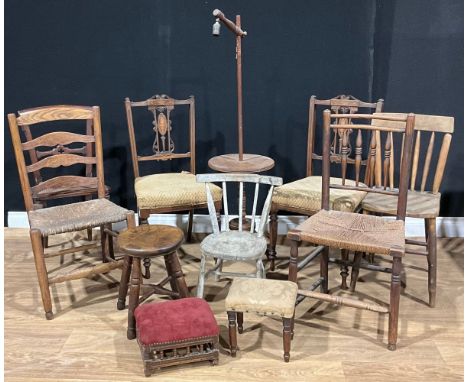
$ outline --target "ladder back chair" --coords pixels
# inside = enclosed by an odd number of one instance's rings
[[[412,249],[406,249],[406,253],[426,256],[428,264],[428,283],[429,305],[435,308],[436,300],[437,250],[436,219],[439,215],[440,201],[440,186],[441,186],[454,129],[454,117],[415,114],[415,142],[412,162],[410,188],[408,192],[408,197],[406,213],[407,217],[425,219],[425,241],[406,239],[406,244],[424,246],[426,251],[419,251]],[[389,215],[397,215],[397,197],[391,195],[374,193],[366,196],[362,203],[363,212],[367,213]],[[389,175],[383,174],[386,182],[382,185],[391,189],[395,189],[394,178],[394,153],[393,140],[390,138],[390,152],[387,160],[391,161],[388,169]],[[357,257],[353,266],[351,289],[355,290],[361,259]],[[405,117],[407,114],[395,113],[380,113],[375,116]],[[387,271],[385,267],[376,270]]]
[[[310,98],[307,146],[306,177],[283,185],[275,189],[270,215],[270,241],[267,254],[272,272],[275,268],[277,233],[278,222],[277,215],[279,211],[286,211],[303,215],[311,216],[320,210],[321,200],[322,176],[314,175],[313,162],[323,160],[322,155],[317,152],[315,146],[317,115],[326,108],[330,108],[335,114],[354,114],[360,112],[374,111],[379,112],[383,110],[383,102],[382,98],[375,103],[364,102],[350,95],[340,95],[334,98],[323,100],[317,99],[315,95]],[[354,212],[359,206],[366,193],[356,191],[332,189],[330,195],[331,208],[343,211]],[[333,134],[332,153],[329,157],[332,163],[341,163],[343,132],[334,130]],[[304,267],[318,255],[320,251],[312,251],[301,263],[300,268]],[[346,290],[346,279],[348,275],[347,266],[342,266],[342,288]],[[355,159],[350,156],[352,150],[348,147],[347,159],[349,164],[353,164]],[[341,256],[347,262],[349,255],[344,249]],[[376,169],[380,171],[381,162],[376,162]],[[366,160],[361,160],[361,166],[367,166]],[[339,182],[340,178],[331,178],[333,182]],[[376,139],[380,142],[380,132],[377,133]],[[345,122],[345,118],[340,116],[340,121]],[[366,171],[366,180],[370,176]]]
[[[288,237],[291,241],[291,254],[289,268],[289,280],[297,283],[297,258],[299,242],[304,241],[324,247],[320,254],[320,279],[312,284],[311,291],[301,291],[302,295],[334,302],[341,305],[357,307],[383,313],[389,313],[388,350],[396,350],[400,288],[400,274],[402,266],[402,259],[405,253],[405,224],[406,208],[413,140],[414,114],[410,114],[404,117],[394,117],[357,114],[348,117],[347,123],[341,123],[338,114],[331,114],[330,110],[324,110],[323,122],[322,207],[320,211],[288,233]],[[353,251],[356,257],[365,252],[379,253],[392,259],[392,267],[389,308],[380,305],[363,303],[357,304],[353,299],[337,297],[331,300],[328,294],[328,263],[329,247]],[[377,216],[360,214],[355,212],[337,211],[331,209],[330,188],[345,190],[356,190],[387,195],[397,195],[398,201],[397,205],[396,220],[390,220]],[[363,139],[362,132],[367,130],[371,132],[370,152],[368,157],[371,179],[375,170],[377,146],[377,131],[385,135],[384,144],[385,160],[383,164],[384,187],[369,187],[360,182],[363,158],[361,151]],[[348,164],[347,157],[348,150],[343,150],[341,156],[342,169],[340,183],[331,183],[330,172],[330,158],[332,154],[331,137],[332,130],[352,130],[354,134],[344,134],[342,143],[345,148],[351,145],[350,137],[355,136],[356,158],[352,165]],[[401,142],[402,151],[399,175],[399,189],[392,189],[386,186],[390,175],[391,160],[390,143],[392,139],[396,142]],[[347,166],[354,168],[355,177],[352,184],[346,183]],[[321,287],[321,293],[312,290]],[[337,123],[330,122],[337,117]],[[363,124],[372,120],[372,124]],[[400,122],[395,124],[387,122]]]
[[[194,209],[207,208],[205,191],[204,187],[195,181],[195,98],[192,96],[184,100],[173,99],[166,95],[156,95],[146,100],[135,102],[126,97],[125,105],[130,143],[132,161],[135,180],[134,184],[140,224],[147,224],[150,214],[167,213],[184,211],[189,213],[187,240],[191,241]],[[151,161],[166,161],[175,159],[189,159],[189,172],[169,173],[154,173],[143,177],[140,173],[140,163]],[[171,118],[175,108],[181,109],[188,106],[188,124],[189,150],[185,152],[177,152],[178,148],[175,143],[173,127]],[[150,113],[152,125],[148,127],[144,142],[148,142],[149,134],[151,130],[154,136],[150,155],[143,155],[137,148],[138,137],[134,124],[134,115],[137,109],[143,109]],[[221,209],[221,197],[222,193],[220,187],[214,187],[214,198],[217,210]],[[144,259],[145,278],[150,278],[150,259]],[[139,132],[143,135],[143,126]]]
[[[239,276],[265,278],[265,272],[262,259],[267,247],[267,243],[264,233],[268,218],[274,187],[282,184],[282,179],[278,177],[256,175],[258,174],[198,174],[197,181],[205,184],[208,206],[213,232],[202,241],[200,247],[202,255],[197,293],[197,297],[203,297],[205,279],[213,272],[217,281],[221,275],[233,277]],[[244,197],[246,191],[243,185],[255,184],[254,195],[250,218],[250,231],[242,231],[243,225],[238,223],[238,230],[230,230],[227,188],[228,183],[238,184],[239,193],[238,198],[238,218],[243,217],[244,204],[248,207]],[[256,273],[246,273],[224,272],[222,270],[224,261],[245,262],[256,262]],[[213,196],[213,187],[210,182],[222,182],[224,220],[220,230],[218,223],[216,209]],[[259,192],[261,184],[270,186],[267,196],[264,202],[261,214],[257,220],[257,207],[259,203]],[[215,268],[205,271],[207,256],[216,259]]]
[[[112,223],[126,220],[129,227],[135,225],[133,212],[118,206],[106,199],[103,169],[103,156],[99,107],[58,105],[44,107],[22,112],[20,116],[9,114],[8,118],[22,191],[30,225],[30,236],[46,319],[53,319],[51,295],[49,287],[53,284],[107,272],[122,267],[122,260],[115,260],[113,254],[110,250],[112,238],[116,233],[112,231]],[[44,238],[52,235],[88,229],[95,227],[101,227],[102,264],[79,268],[73,271],[55,275],[48,275],[45,259],[94,248],[96,244],[91,244],[54,251],[45,251]],[[33,196],[49,190],[66,190],[76,186],[89,189],[97,189],[98,199],[35,209]],[[90,134],[79,134],[57,130],[43,134],[22,142],[19,128],[23,126],[33,127],[38,132],[42,123],[62,122],[71,120],[80,120],[92,121],[94,131]],[[51,177],[45,180],[41,177],[38,184],[31,186],[30,177],[37,174],[42,170],[64,167],[68,168],[75,165],[84,165],[87,176],[69,175],[62,175]],[[77,155],[81,152],[68,151],[70,147],[84,145],[94,145],[94,155]],[[50,148],[44,154],[27,165],[25,151],[37,153],[40,147]],[[95,167],[96,176],[88,176],[87,166]]]

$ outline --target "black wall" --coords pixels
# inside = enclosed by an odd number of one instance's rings
[[[305,170],[308,101],[312,93],[323,99],[347,92],[363,100],[385,99],[385,110],[450,115],[456,118],[455,134],[443,188],[443,216],[462,216],[463,200],[462,142],[463,130],[463,36],[463,1],[374,1],[370,0],[300,1],[244,1],[142,0],[138,1],[108,0],[93,1],[89,0],[5,0],[5,112],[51,104],[71,104],[100,105],[102,116],[106,181],[112,188],[112,201],[134,209],[133,179],[123,103],[125,96],[141,101],[156,93],[165,93],[177,98],[196,97],[197,147],[197,172],[209,171],[207,162],[212,156],[237,150],[234,36],[223,27],[219,38],[211,37],[212,9],[219,8],[232,20],[238,12],[248,36],[243,40],[245,151],[272,156],[277,164],[272,173],[290,181],[304,176]],[[5,212],[24,209],[9,133],[5,131]],[[151,146],[150,134],[147,146]]]

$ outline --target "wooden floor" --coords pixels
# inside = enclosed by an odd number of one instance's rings
[[[439,244],[439,276],[437,308],[432,309],[427,306],[425,259],[417,256],[409,256],[404,259],[407,286],[401,298],[400,334],[397,352],[386,350],[387,316],[345,307],[338,307],[308,299],[298,305],[295,336],[289,365],[282,361],[281,320],[249,314],[245,317],[245,332],[237,337],[240,349],[237,358],[231,358],[226,351],[227,325],[224,302],[229,286],[229,281],[207,281],[206,297],[215,313],[221,330],[221,353],[219,366],[213,367],[207,363],[166,369],[151,378],[160,381],[347,381],[461,381],[463,377],[463,262],[464,243],[462,239],[440,239]],[[146,381],[137,343],[126,339],[126,323],[127,311],[116,311],[116,305],[119,271],[92,279],[79,280],[57,285],[53,290],[55,319],[47,322],[44,317],[27,230],[17,229],[5,229],[5,381]],[[389,275],[362,270],[355,295],[358,299],[387,303],[389,294]],[[179,254],[184,272],[193,295],[195,290],[199,261],[198,243],[185,244]],[[286,278],[288,245],[280,240],[279,250],[281,274]],[[339,269],[331,265],[330,270],[332,292],[345,295],[350,293],[339,290]],[[304,286],[317,276],[317,263],[300,274],[300,283]],[[152,268],[154,281],[163,275],[162,262],[156,262]],[[58,257],[47,260],[51,269],[60,267]],[[73,259],[70,254],[65,260],[65,265]],[[85,256],[75,254],[75,260]],[[302,254],[309,248],[300,248]]]

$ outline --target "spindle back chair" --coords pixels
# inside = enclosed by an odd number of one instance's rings
[[[103,168],[103,156],[99,107],[59,105],[43,107],[24,111],[18,116],[9,113],[8,118],[24,201],[30,225],[30,234],[42,298],[47,319],[53,318],[49,285],[111,271],[122,266],[122,262],[115,260],[110,249],[114,233],[110,224],[127,219],[128,225],[134,225],[134,213],[112,203],[106,199]],[[91,249],[97,246],[93,244],[69,248],[45,254],[44,238],[57,234],[93,228],[101,227],[102,264],[77,270],[49,278],[45,262],[45,258]],[[33,195],[50,190],[65,190],[78,186],[97,190],[98,199],[44,208],[35,209]],[[55,130],[22,142],[19,127],[28,126],[27,132],[34,125],[46,122],[64,121],[66,120],[85,120],[94,127],[90,134],[80,134]],[[92,173],[88,171],[85,176],[73,175],[58,175],[45,180],[39,177],[41,170],[63,167],[67,169],[75,165],[84,165],[87,171],[91,165],[96,167],[96,176],[88,176]],[[82,149],[73,149],[77,144],[94,145],[94,155],[82,155]],[[32,154],[31,163],[27,165],[25,152]],[[33,174],[38,184],[31,186],[30,178]],[[50,148],[44,152],[37,149],[42,147]]]
[[[415,114],[415,141],[412,159],[411,176],[409,187],[406,216],[414,218],[421,218],[425,220],[425,229],[426,241],[421,241],[406,239],[407,244],[416,245],[425,247],[425,252],[407,248],[406,253],[426,256],[428,263],[428,283],[429,303],[430,307],[435,307],[436,294],[437,252],[436,219],[439,215],[440,201],[440,189],[445,169],[454,127],[454,117]],[[371,213],[389,215],[396,215],[397,198],[387,195],[368,194],[361,203],[365,213]],[[390,162],[388,174],[388,178],[384,184],[392,189],[395,187],[392,170],[395,157],[392,136],[390,136],[390,153],[385,160]],[[353,277],[351,281],[351,290],[355,289],[360,264],[354,264]],[[407,114],[397,113],[381,113],[374,115],[402,118]],[[402,124],[398,122],[385,122],[389,124]],[[370,261],[373,262],[373,255],[370,255]],[[375,269],[385,271],[384,267]],[[384,172],[384,181],[387,176]]]
[[[288,233],[288,237],[291,241],[291,255],[289,273],[289,280],[297,282],[297,256],[299,242],[306,241],[325,248],[321,249],[320,276],[318,282],[314,283],[312,289],[321,286],[322,293],[328,293],[328,261],[329,247],[333,247],[353,251],[356,257],[365,252],[378,253],[392,257],[392,272],[390,296],[388,349],[392,350],[396,348],[400,286],[400,275],[405,248],[405,234],[404,221],[406,214],[406,207],[413,142],[414,114],[403,117],[393,117],[357,114],[347,117],[348,121],[340,121],[340,116],[325,109],[323,117],[322,209],[299,226]],[[355,190],[386,195],[394,195],[398,198],[396,220],[388,220],[375,216],[332,210],[330,202],[330,192],[332,188],[351,191]],[[363,130],[371,132],[371,138],[368,162],[370,178],[374,174],[377,148],[377,132],[385,136],[384,145],[385,160],[383,164],[384,182],[382,186],[371,186],[361,183],[361,175],[366,176],[362,163],[363,157],[362,152]],[[340,183],[331,182],[330,165],[332,129],[343,133],[342,150],[340,156],[341,172]],[[390,139],[401,138],[402,157],[399,175],[399,189],[390,189],[386,184],[390,178],[391,167],[390,154]],[[355,135],[355,162],[350,165],[347,160],[349,153],[350,139]],[[344,298],[337,298],[337,304],[357,307],[354,301]],[[347,182],[347,166],[353,166],[355,176],[352,182]],[[381,312],[386,309],[374,304],[366,304],[365,309]],[[322,296],[316,294],[312,296],[329,302],[329,296]],[[388,125],[388,121],[401,123]],[[338,119],[335,124],[331,122],[334,118]]]
[[[339,95],[330,99],[319,99],[315,96],[310,97],[307,143],[306,168],[306,177],[286,184],[276,189],[273,196],[270,217],[270,239],[267,256],[270,261],[270,268],[273,272],[275,268],[277,233],[278,229],[278,211],[285,211],[310,216],[320,210],[321,204],[321,185],[322,177],[314,174],[314,161],[322,161],[321,146],[314,143],[318,135],[317,122],[324,109],[328,108],[336,114],[340,114],[339,120],[344,124],[347,120],[344,115],[370,112],[382,112],[384,102],[381,98],[376,102],[364,102],[351,95]],[[361,192],[344,192],[340,190],[332,190],[331,198],[334,209],[352,212],[358,208],[366,193]],[[341,160],[343,133],[333,130],[333,136],[332,151],[330,157],[331,163],[340,163]],[[342,277],[342,288],[346,289],[346,279],[348,275],[348,267],[343,264],[341,273]],[[318,255],[320,251],[315,251],[306,256],[301,266],[305,266]],[[349,164],[354,164],[355,159],[351,149],[347,146],[347,160]],[[375,172],[380,174],[381,163],[380,156],[376,155]],[[342,261],[348,261],[349,255],[344,249],[341,254]],[[366,167],[366,175],[364,181],[367,185],[369,178],[368,166]],[[367,166],[367,161],[365,157],[361,162],[361,166]],[[380,133],[376,131],[376,139],[380,144]],[[332,178],[337,182],[339,178]],[[378,177],[375,183],[379,184]],[[379,144],[376,150],[380,150]]]
[[[278,177],[257,175],[258,174],[220,174],[197,174],[197,181],[205,183],[208,206],[213,233],[204,239],[201,244],[202,258],[200,268],[199,282],[197,296],[203,298],[204,279],[213,272],[218,280],[221,275],[230,276],[246,276],[264,278],[265,274],[262,258],[266,248],[266,241],[264,234],[268,218],[274,187],[282,184],[282,179]],[[230,218],[227,187],[232,183],[237,183],[239,192],[237,218],[241,218],[244,210],[248,210],[244,204],[245,185],[254,184],[254,194],[250,218],[251,222],[250,231],[242,231],[242,224],[238,224],[238,230],[230,230],[229,222]],[[222,272],[223,260],[232,261],[256,261],[256,273],[251,274],[228,272]],[[212,183],[221,183],[223,196],[223,221],[220,228],[218,224],[216,207],[213,196],[213,187]],[[261,215],[256,214],[259,206],[260,208],[259,194],[261,185],[269,186],[267,195],[261,209]],[[214,268],[205,273],[206,256],[216,258],[216,263]]]

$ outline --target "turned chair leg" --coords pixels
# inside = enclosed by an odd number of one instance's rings
[[[192,238],[193,221],[194,211],[193,209],[189,211],[188,223],[187,234],[187,242],[191,242]]]
[[[292,239],[291,238],[290,256],[289,265],[288,280],[297,283],[297,277],[298,269],[297,265],[298,251],[299,241]]]
[[[201,255],[201,260],[200,267],[198,284],[197,289],[197,297],[199,298],[203,298],[204,292],[205,272],[206,262],[206,258],[204,254]]]
[[[328,293],[328,271],[329,251],[329,247],[324,247],[324,248],[321,254],[320,263],[320,275],[322,279],[321,288],[321,292],[324,293]]]
[[[218,273],[222,273],[223,267],[223,260],[218,258],[217,258],[215,263],[215,267],[216,271],[215,272],[215,276],[214,278],[217,283],[220,280],[221,276],[222,275]]]
[[[128,291],[128,287],[132,266],[132,262],[133,258],[130,256],[125,256],[124,261],[119,288],[117,306],[117,310],[121,310],[125,309],[125,304],[126,298]]]
[[[261,258],[257,260],[256,267],[257,271],[256,272],[256,277],[259,278],[266,278],[266,274],[263,263]]]
[[[237,348],[237,344],[236,323],[236,312],[232,311],[228,311],[227,314],[228,314],[229,336],[230,352],[232,357],[236,357]]]
[[[354,257],[351,275],[350,291],[353,292],[355,291],[357,281],[359,276],[360,266],[363,254],[362,252],[355,252]]]
[[[436,218],[431,218],[429,219],[425,219],[426,234],[427,240],[427,250],[428,254],[427,258],[428,266],[428,282],[429,304],[430,308],[434,308],[436,304],[436,296],[437,274],[437,247],[436,224]]]
[[[388,350],[396,350],[396,346],[398,333],[398,324],[399,306],[401,283],[400,276],[402,265],[402,261],[401,257],[395,257],[394,255],[393,260],[390,293],[390,301],[389,322],[388,345]]]
[[[347,284],[347,278],[349,274],[348,270],[348,266],[347,263],[349,259],[349,250],[343,249],[341,249],[341,259],[342,261],[341,270],[340,274],[342,278],[341,289],[345,290],[348,289]]]
[[[141,259],[136,257],[132,262],[131,281],[129,297],[128,318],[127,338],[131,340],[132,339],[136,338],[136,324],[134,315],[134,311],[139,304],[140,285],[142,281],[141,266]]]
[[[243,312],[237,312],[236,315],[238,329],[238,333],[241,334],[243,333]]]
[[[177,292],[180,298],[184,298],[189,297],[189,293],[177,254],[177,252],[174,252],[164,257],[167,270],[168,270],[171,282],[171,287],[174,288],[173,291]]]
[[[290,318],[283,318],[283,339],[284,357],[284,361],[289,363],[290,357],[291,340],[292,332],[291,323],[292,319]]]
[[[38,279],[43,305],[45,312],[46,319],[50,320],[53,319],[52,306],[52,302],[50,293],[48,277],[47,270],[45,262],[44,254],[43,239],[40,231],[36,229],[30,230],[30,235],[34,257],[35,265],[37,273]]]
[[[151,263],[151,259],[149,258],[144,258],[143,262],[145,270],[143,277],[146,279],[150,279],[151,275],[150,269]],[[146,217],[142,217],[140,214],[139,217],[139,223],[140,225],[144,225],[148,224],[148,218]]]
[[[276,251],[277,235],[278,223],[277,216],[277,212],[270,212],[270,220],[269,224],[270,228],[269,233],[269,244],[267,250],[267,257],[270,262],[270,270],[273,271],[275,270]]]

